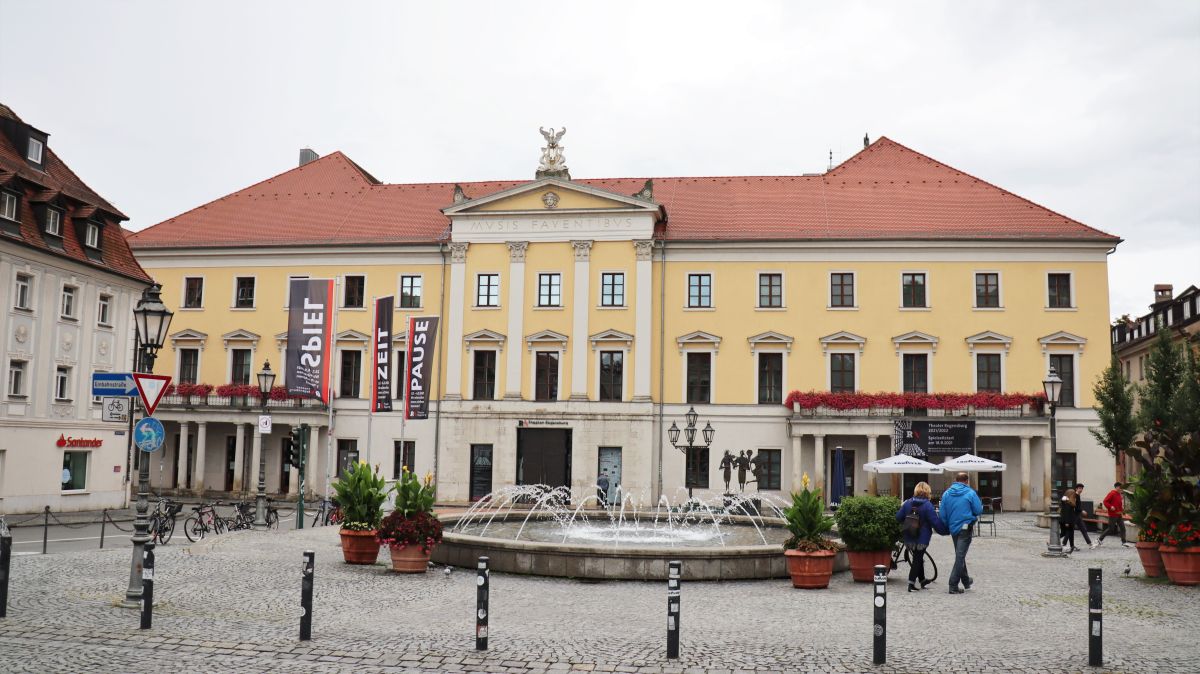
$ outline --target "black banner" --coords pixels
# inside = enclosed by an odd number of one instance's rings
[[[375,309],[374,340],[375,340],[372,394],[372,412],[392,412],[392,393],[391,389],[392,369],[390,358],[391,350],[393,319],[393,296],[375,299]]]
[[[406,419],[428,419],[429,389],[432,383],[432,373],[434,350],[439,322],[439,317],[411,317],[409,322],[408,341],[408,375],[406,380],[405,403]]]
[[[901,454],[924,459],[931,455],[954,456],[975,452],[975,420],[920,420],[902,419],[894,421],[893,442],[893,455]]]
[[[289,289],[289,309],[285,384],[289,394],[316,398],[327,403],[331,368],[329,364],[332,345],[331,335],[333,312],[334,281],[330,279],[291,279]]]

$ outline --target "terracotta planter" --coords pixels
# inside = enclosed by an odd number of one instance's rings
[[[883,565],[890,573],[891,555],[891,550],[881,550],[879,551],[847,551],[850,568],[854,582],[873,583],[875,565]]]
[[[376,538],[377,530],[357,531],[342,529],[340,533],[344,558],[345,562],[351,564],[374,564],[377,559],[380,546]]]
[[[1138,551],[1139,557],[1147,577],[1159,577],[1164,573],[1163,561],[1159,550],[1160,546],[1160,542],[1137,542],[1135,545]]]
[[[785,550],[785,555],[789,572],[794,588],[807,589],[818,589],[827,588],[832,575],[836,552],[831,551],[805,552],[794,550]]]
[[[1167,576],[1173,584],[1182,585],[1200,585],[1200,547],[1182,548],[1173,547],[1162,545],[1159,549]]]
[[[402,573],[426,573],[432,550],[422,553],[421,546],[409,544],[402,548],[396,547],[389,548],[392,564],[392,570]]]

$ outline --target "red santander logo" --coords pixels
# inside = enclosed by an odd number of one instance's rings
[[[56,441],[56,446],[60,447],[98,447],[102,446],[102,439],[98,438],[79,438],[67,436],[60,434],[60,438]]]

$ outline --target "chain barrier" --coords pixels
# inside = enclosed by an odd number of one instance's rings
[[[101,518],[85,522],[81,522],[73,524],[65,522],[60,519],[51,511],[48,515],[59,525],[71,529],[76,529],[101,523],[102,520],[106,514],[102,514]]]
[[[106,511],[105,516],[107,522],[113,526],[118,530],[126,533],[130,533],[134,532],[134,528],[135,527],[131,526],[127,529],[120,526],[117,522],[113,520],[111,516]]]
[[[42,517],[42,513],[38,513],[29,517],[25,519],[13,522],[7,522],[7,526],[10,528],[20,527],[26,523],[31,522]],[[5,519],[5,516],[0,516],[0,520]]]

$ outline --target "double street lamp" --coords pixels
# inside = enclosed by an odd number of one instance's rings
[[[257,529],[264,529],[268,527],[267,516],[267,498],[265,490],[266,451],[260,439],[259,447],[260,463],[256,501],[255,517],[252,526]],[[259,389],[263,413],[267,414],[267,402],[277,376],[271,369],[268,361],[264,361],[264,367],[257,375]]]
[[[715,435],[715,431],[709,422],[700,432],[704,442],[703,446],[695,444],[697,429],[696,424],[698,419],[698,415],[692,406],[684,416],[686,425],[682,431],[686,441],[684,445],[679,444],[681,429],[673,422],[667,433],[672,446],[684,453],[687,458],[694,460],[695,465],[685,465],[685,479],[690,500],[692,496],[692,489],[698,482],[698,475],[693,475],[692,472],[707,471],[708,467],[708,461],[700,462],[694,459],[694,455],[701,450],[707,452]]]
[[[1060,400],[1063,382],[1052,366],[1047,377],[1043,382],[1044,392],[1050,407],[1050,419],[1049,423],[1051,456],[1049,481],[1050,485],[1050,502],[1048,511],[1049,523],[1049,538],[1047,551],[1042,554],[1046,557],[1064,557],[1059,526],[1060,508],[1054,477],[1056,462],[1056,409]]]

